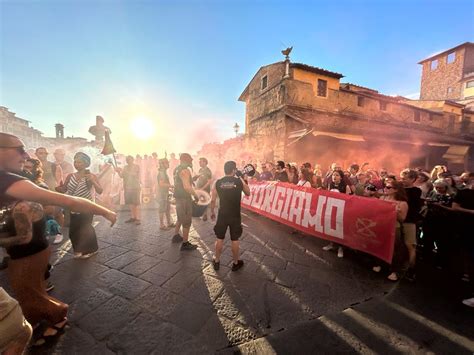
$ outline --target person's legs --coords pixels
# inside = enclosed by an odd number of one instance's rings
[[[167,205],[166,212],[166,216],[167,222],[169,227],[173,226],[174,223],[171,217],[170,208],[170,204],[169,200],[166,200],[166,207]]]
[[[236,241],[231,241],[231,246],[233,258],[233,263],[236,264],[238,263],[239,259],[239,240],[234,240]]]
[[[190,227],[184,227],[183,225],[182,231],[183,229],[182,240],[183,238],[183,243],[184,243],[188,242]]]
[[[232,221],[229,225],[230,229],[231,243],[231,247],[233,258],[232,271],[236,271],[240,269],[244,264],[243,260],[239,260],[239,254],[240,246],[239,239],[243,232],[241,221],[239,217]]]
[[[409,268],[413,269],[415,267],[416,261],[416,225],[413,223],[405,223],[404,226],[404,241],[406,246],[408,250],[408,254]]]
[[[134,220],[136,219],[135,214],[136,214],[135,211],[135,205],[130,204],[129,207],[131,214],[131,219]]]
[[[159,212],[159,216],[160,226],[161,228],[165,228],[166,226],[164,222],[165,214],[164,212]]]
[[[136,220],[140,220],[141,218],[141,212],[140,205],[138,204],[134,206],[135,208],[135,218]]]
[[[71,213],[70,218],[69,238],[71,242],[75,256],[81,256],[82,252],[80,250],[80,241],[81,223],[81,219],[79,214],[77,213]]]
[[[220,256],[221,258],[224,243],[224,239],[218,238],[217,237],[215,244],[215,256],[214,260],[217,262],[220,262]]]

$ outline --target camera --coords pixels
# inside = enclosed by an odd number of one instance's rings
[[[241,171],[239,170],[237,170],[235,175],[240,178],[241,177],[244,175],[250,176],[254,176],[255,174],[255,167],[251,164],[246,164]]]
[[[365,189],[372,192],[376,192],[377,190],[376,186],[371,184],[370,184],[366,186]]]

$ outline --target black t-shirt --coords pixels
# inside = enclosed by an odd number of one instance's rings
[[[18,175],[0,170],[0,231],[15,237],[16,233],[13,217],[12,219],[12,211],[17,200],[5,194],[10,186],[19,181],[27,179]],[[33,223],[33,236],[31,241],[27,244],[17,245],[7,248],[8,253],[12,259],[17,259],[35,254],[47,248],[48,244],[45,231],[45,220],[44,218]]]
[[[289,180],[287,172],[283,170],[284,171],[278,172],[276,172],[275,177],[274,179],[281,182],[289,182]]]
[[[220,200],[219,215],[221,217],[240,218],[241,204],[241,198],[243,189],[243,185],[242,181],[238,178],[231,176],[226,176],[216,181],[216,189]]]
[[[15,183],[22,180],[27,180],[27,179],[23,177],[16,174],[4,171],[0,171],[0,207],[5,207],[14,202],[15,202],[15,199],[11,197],[6,195],[6,191]]]
[[[421,199],[421,195],[422,191],[417,187],[404,188],[407,195],[407,199],[408,209],[407,216],[404,222],[407,223],[415,223],[420,220],[420,212],[423,202]]]
[[[454,198],[454,202],[460,205],[461,208],[469,209],[470,210],[474,210],[474,190],[472,189],[462,189],[464,190],[459,190]]]

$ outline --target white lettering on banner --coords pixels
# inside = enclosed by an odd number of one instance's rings
[[[280,217],[284,204],[284,200],[286,191],[286,188],[281,186],[277,186],[277,187],[273,201],[272,206],[271,213],[277,217]]]
[[[273,200],[274,195],[276,190],[274,185],[267,185],[265,189],[265,194],[263,203],[260,209],[265,212],[270,212],[271,208],[271,204]]]
[[[251,194],[248,196],[244,195],[241,201],[242,201],[242,204],[249,205],[250,205],[252,200],[254,196],[254,194],[257,189],[257,187],[252,185],[248,186],[250,187]]]
[[[286,200],[284,206],[283,211],[281,214],[281,218],[288,220],[289,209],[290,203],[292,199],[294,189],[288,188],[286,190]]]
[[[305,191],[295,190],[293,194],[293,198],[290,205],[290,209],[288,219],[291,222],[293,222],[299,225],[301,225],[301,217],[303,209],[305,198],[304,199]]]
[[[324,207],[326,203],[327,197],[320,195],[317,202],[315,215],[314,213],[313,217],[310,210],[312,197],[312,193],[306,193],[306,205],[303,217],[302,226],[307,228],[311,226],[314,226],[315,231],[320,233],[324,233],[323,225],[322,223],[322,219]]]
[[[340,239],[344,239],[343,228],[343,218],[344,214],[345,200],[336,199],[328,196],[326,207],[324,222],[324,233],[330,236],[332,236]],[[335,208],[336,212],[335,220],[336,222],[335,227],[333,230],[331,223],[332,216],[332,212]]]
[[[253,198],[251,204],[251,206],[257,208],[259,210],[263,201],[263,197],[265,189],[265,185],[257,185],[256,189],[255,189]]]

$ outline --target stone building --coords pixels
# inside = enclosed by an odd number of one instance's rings
[[[37,147],[43,143],[43,139],[42,132],[30,126],[30,121],[24,119],[19,117],[13,112],[9,111],[7,107],[0,106],[0,132],[6,133],[13,134],[21,138],[25,143],[27,147]]]
[[[449,49],[425,59],[418,63],[422,65],[422,72],[420,98],[422,100],[463,100],[471,98],[474,100],[474,43],[467,42],[450,49]]]
[[[61,124],[55,124],[56,133],[56,137],[44,137],[42,132],[30,126],[31,122],[17,116],[6,107],[0,106],[0,132],[2,132],[16,135],[23,141],[28,149],[34,149],[38,147],[44,147],[52,149],[59,147],[66,149],[73,150],[90,144],[85,138],[77,137],[64,137],[64,126]]]
[[[435,164],[448,164],[455,172],[467,169],[472,162],[472,147],[474,143],[474,113],[461,104],[449,100],[425,102],[384,95],[375,90],[349,83],[341,83],[342,74],[300,63],[292,63],[287,56],[287,60],[260,67],[238,99],[246,104],[245,125],[247,139],[254,141],[255,160],[282,160],[300,163],[306,161],[322,164],[324,168],[334,161],[346,166],[354,162],[361,163],[367,161],[376,167],[386,167],[394,170],[409,166],[418,166],[429,168]]]

